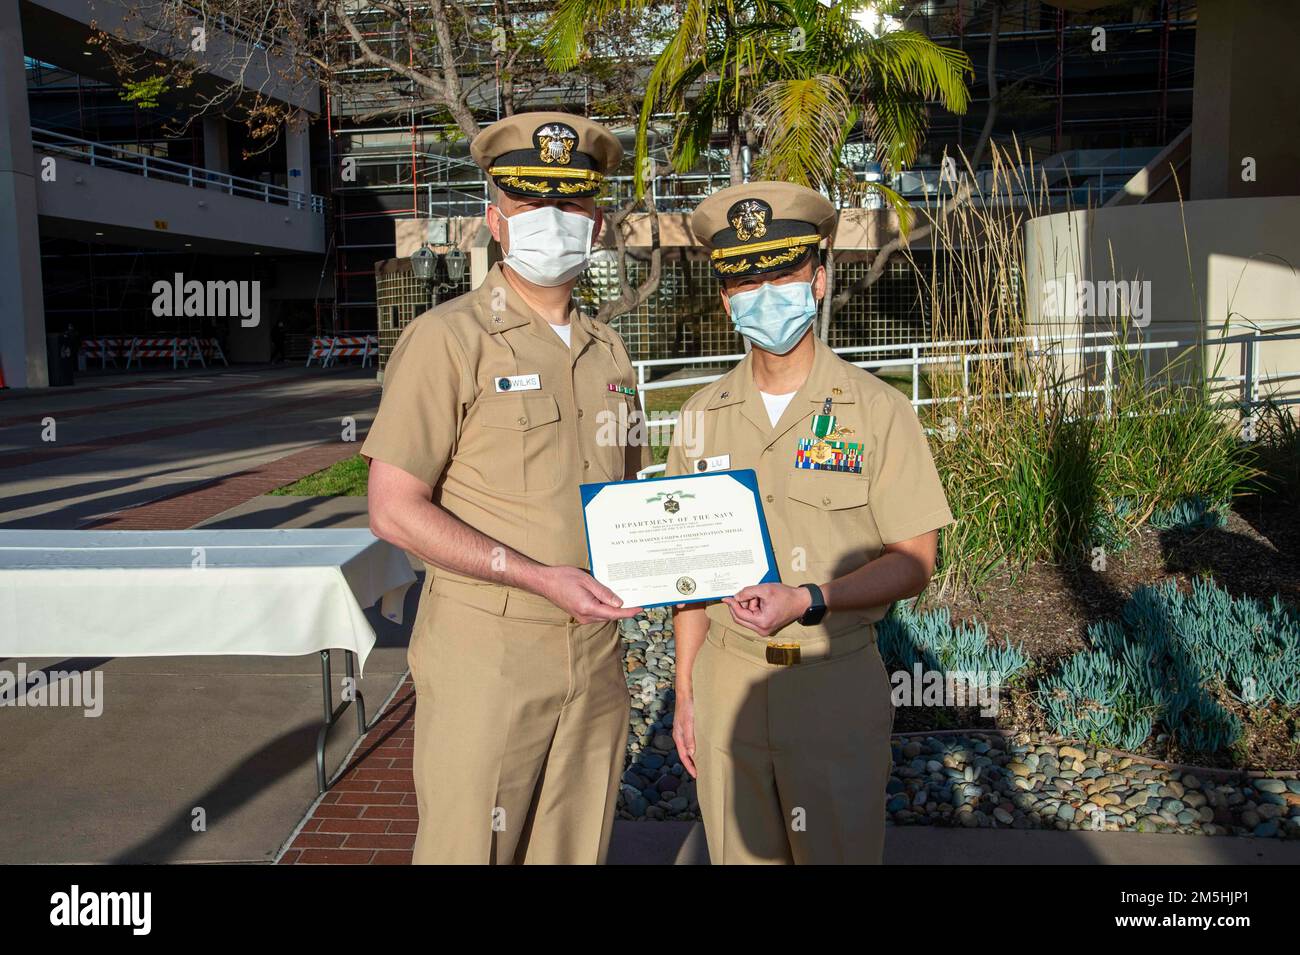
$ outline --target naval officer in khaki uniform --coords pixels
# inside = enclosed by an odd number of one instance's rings
[[[838,357],[815,334],[814,323],[827,281],[817,250],[834,228],[835,208],[817,192],[787,183],[756,182],[722,190],[703,201],[691,218],[692,231],[708,250],[722,285],[722,304],[751,350],[733,371],[689,398],[681,414],[698,416],[699,458],[689,458],[675,442],[668,461],[668,475],[753,468],[782,582],[748,587],[719,603],[680,606],[675,614],[677,676],[674,736],[683,763],[696,777],[711,859],[716,863],[878,863],[882,856],[885,788],[890,768],[891,686],[875,643],[874,627],[892,601],[920,593],[933,571],[938,530],[952,520],[922,429],[908,400],[890,386]]]
[[[403,331],[387,366],[383,399],[361,452],[370,459],[369,504],[373,532],[422,558],[427,573],[408,656],[417,692],[414,767],[419,816],[415,863],[598,863],[607,855],[630,712],[616,621],[635,613],[589,575],[578,484],[631,479],[646,462],[646,448],[611,442],[604,419],[627,421],[635,406],[633,369],[619,335],[579,313],[570,298],[601,224],[594,197],[623,154],[616,137],[595,122],[563,113],[524,113],[489,126],[472,142],[471,152],[499,190],[486,219],[505,256],[479,288],[422,314]]]

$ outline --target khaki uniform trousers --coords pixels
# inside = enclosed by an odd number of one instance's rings
[[[891,767],[890,736],[893,720],[889,681],[870,624],[832,636],[801,639],[800,664],[779,665],[766,662],[767,643],[711,621],[709,634],[692,667],[698,789],[711,861],[715,864],[880,864],[883,852],[885,791]]]
[[[612,621],[582,626],[543,598],[510,588],[435,574],[423,597],[408,656],[417,695],[413,765],[419,815],[414,864],[598,864],[607,856],[626,744],[630,706],[617,627]]]

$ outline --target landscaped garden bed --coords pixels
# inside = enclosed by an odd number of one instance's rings
[[[991,575],[977,594],[946,597],[932,592],[914,606],[897,607],[879,628],[882,657],[900,687],[918,662],[933,671],[1003,670],[996,714],[982,715],[979,706],[907,705],[897,707],[887,814],[894,824],[1186,832],[1205,835],[1300,836],[1300,613],[1300,512],[1281,501],[1251,497],[1224,515],[1223,527],[1138,527],[1129,546],[1096,571],[1090,561],[1064,566],[1044,562]],[[673,658],[671,614],[653,610],[622,625],[633,711],[619,813],[625,818],[697,819],[695,788],[678,761],[671,737]],[[1142,700],[1143,688],[1122,681],[1109,695],[1068,678],[1071,665],[1109,648],[1111,659],[1122,662],[1128,646],[1130,663],[1144,662],[1164,700]],[[1112,708],[1129,716],[1113,727]],[[1066,721],[1076,711],[1091,722]]]

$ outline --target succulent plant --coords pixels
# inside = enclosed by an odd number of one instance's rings
[[[1148,521],[1150,525],[1159,529],[1196,530],[1225,526],[1227,522],[1228,502],[1212,501],[1202,495],[1188,495],[1180,498],[1170,506],[1155,508]]]
[[[886,617],[876,625],[878,645],[882,657],[889,668],[911,670],[918,662],[924,670],[944,672],[978,672],[996,674],[999,684],[1004,685],[1028,665],[1030,659],[1021,646],[1016,644],[996,645],[991,643],[986,628],[979,622],[964,623],[954,626],[947,608],[941,608],[922,614],[916,612],[914,602],[900,600]]]
[[[1057,671],[1039,683],[1039,702],[1053,728],[1061,734],[1134,750],[1145,741],[1157,724],[1166,728],[1185,749],[1209,753],[1229,747],[1242,735],[1241,721],[1217,701],[1221,691],[1249,707],[1261,707],[1275,701],[1290,707],[1300,704],[1300,615],[1275,596],[1267,605],[1247,597],[1236,598],[1212,582],[1198,579],[1186,594],[1172,581],[1136,590],[1121,612],[1121,620],[1093,624],[1087,633],[1091,648],[1066,659]]]

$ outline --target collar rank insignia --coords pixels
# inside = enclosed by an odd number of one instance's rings
[[[767,235],[768,225],[772,212],[771,208],[766,202],[756,199],[750,199],[739,202],[732,206],[728,213],[728,219],[741,242],[748,242],[751,238],[760,239]]]
[[[578,133],[571,127],[562,123],[551,123],[538,128],[533,135],[538,151],[539,160],[545,164],[570,165],[573,150],[578,142]]]

